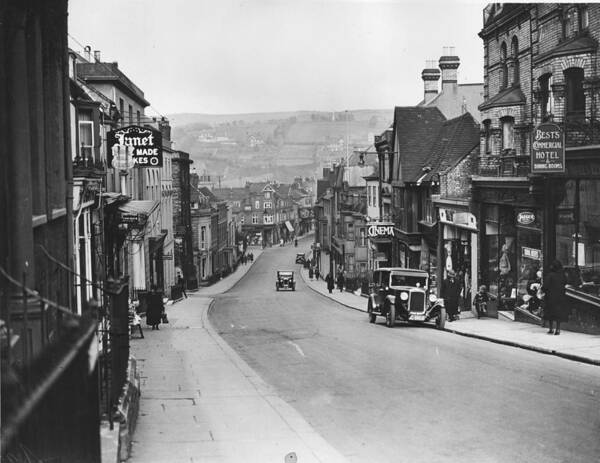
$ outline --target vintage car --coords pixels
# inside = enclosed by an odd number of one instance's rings
[[[304,264],[306,260],[305,255],[302,253],[298,253],[296,254],[295,263],[298,264]]]
[[[379,268],[373,272],[373,282],[370,286],[367,308],[370,323],[374,323],[377,316],[385,317],[387,327],[393,327],[396,321],[419,322],[433,322],[437,328],[443,329],[446,319],[446,313],[442,299],[437,298],[435,294],[429,291],[429,272],[415,269],[399,268]]]
[[[294,292],[296,284],[294,280],[294,271],[287,271],[279,270],[277,271],[276,290],[278,291],[281,289],[290,289]]]

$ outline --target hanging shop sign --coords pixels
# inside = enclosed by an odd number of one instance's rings
[[[531,173],[543,174],[544,173],[564,173],[566,168],[565,163],[565,152],[564,133],[559,125],[552,123],[544,123],[537,126],[533,132],[532,139],[531,162]]]
[[[536,218],[534,213],[529,211],[522,211],[517,214],[517,222],[522,225],[529,225],[533,223],[534,223]]]
[[[125,170],[135,167],[162,167],[163,160],[162,151],[162,136],[161,132],[148,127],[132,126],[116,129],[118,130],[109,131],[107,135],[108,148],[107,153],[107,160],[110,165],[116,169]]]
[[[119,211],[119,223],[124,224],[128,224],[132,227],[137,228],[143,227],[146,222],[146,217],[144,214],[131,212],[125,212]]]
[[[556,211],[556,220],[557,224],[565,225],[570,224],[575,224],[575,212],[573,208],[558,208]]]
[[[394,236],[394,227],[392,223],[387,223],[377,222],[369,225],[367,231],[369,238],[390,238]]]

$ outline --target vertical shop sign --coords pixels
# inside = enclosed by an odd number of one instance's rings
[[[147,167],[151,168],[162,167],[162,136],[161,132],[148,127],[133,126],[129,126],[108,132],[107,137],[108,146],[107,155],[108,164],[115,168],[123,170],[125,165],[126,168],[137,167]]]
[[[531,173],[543,174],[544,173],[564,173],[566,168],[565,163],[565,151],[564,134],[561,128],[557,124],[551,123],[544,123],[539,125],[534,129],[532,137],[531,164]]]

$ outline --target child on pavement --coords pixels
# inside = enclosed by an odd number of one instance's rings
[[[483,316],[487,316],[487,304],[491,299],[495,299],[493,295],[489,294],[485,285],[481,285],[477,294],[475,295],[473,303],[476,309],[477,313],[477,317],[479,318]]]

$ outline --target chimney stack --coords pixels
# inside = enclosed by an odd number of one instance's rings
[[[422,78],[424,82],[424,104],[427,104],[431,101],[437,96],[438,92],[438,81],[440,78],[441,72],[436,66],[434,60],[428,60],[426,64],[426,68],[422,72]]]
[[[91,47],[89,46],[85,46],[84,49],[84,58],[89,62],[91,62]]]
[[[441,69],[442,77],[442,92],[447,91],[447,92],[456,91],[457,85],[457,70],[460,64],[460,59],[455,53],[455,47],[443,47],[443,56],[440,57],[439,62],[439,68]]]
[[[101,60],[101,54],[100,50],[94,50],[94,58],[95,62],[100,62]]]

